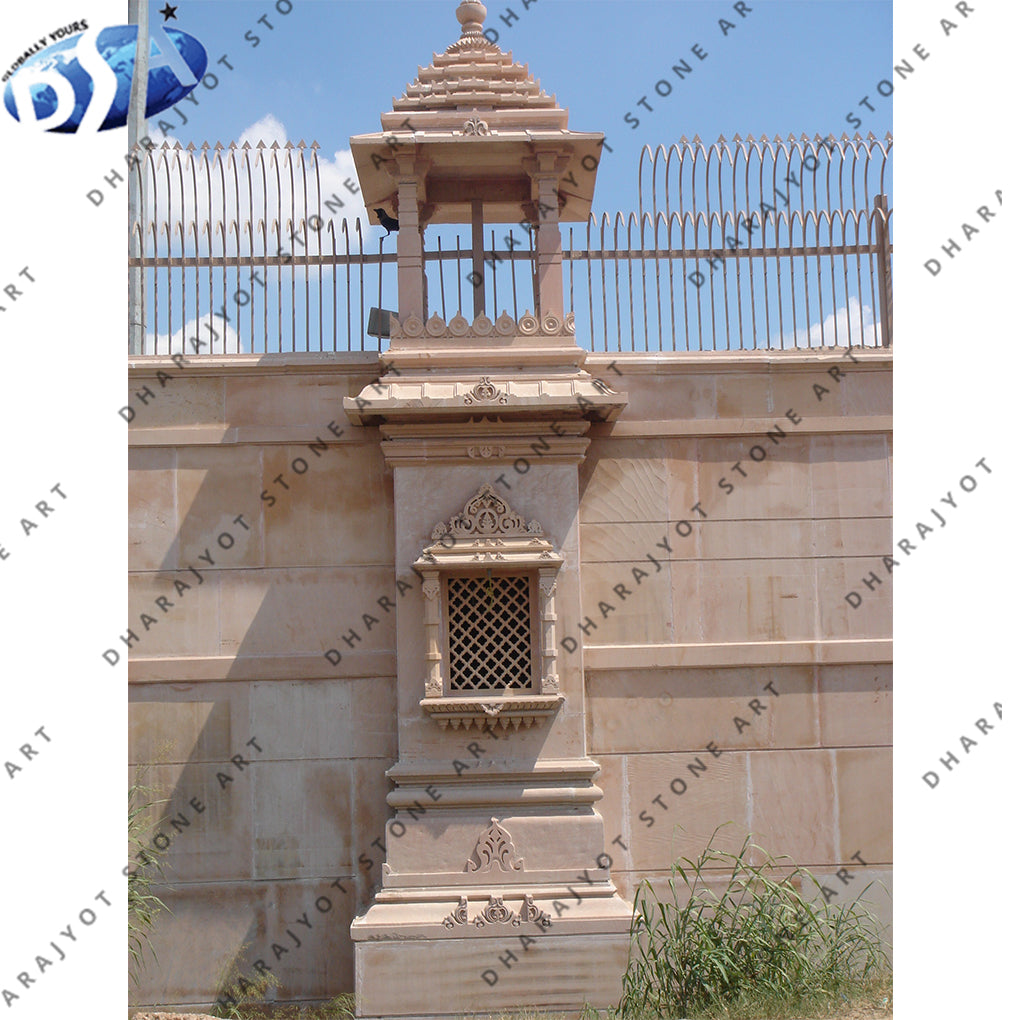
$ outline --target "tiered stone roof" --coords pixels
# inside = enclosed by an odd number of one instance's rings
[[[514,62],[511,54],[503,53],[496,46],[485,41],[491,52],[471,47],[453,53],[435,54],[431,66],[419,69],[417,80],[408,84],[402,97],[394,100],[394,110],[402,112],[444,109],[494,109],[501,108],[524,109],[541,109],[556,108],[556,99],[543,91],[526,66]]]
[[[485,223],[513,223],[525,218],[537,223],[540,187],[547,187],[553,171],[560,177],[543,200],[545,206],[558,201],[560,222],[584,222],[588,220],[595,183],[594,170],[602,156],[602,133],[570,131],[567,114],[524,66],[484,36],[486,9],[481,0],[461,0],[455,11],[461,28],[460,37],[432,60],[380,116],[382,132],[353,136],[350,142],[366,207],[396,212],[399,173],[416,177],[420,223],[429,225],[472,222],[472,201],[483,202]],[[540,171],[539,156],[548,166]],[[543,172],[547,183],[538,184]]]
[[[433,113],[436,127],[447,125],[445,114],[462,115],[474,111],[490,114],[499,110],[510,116],[496,118],[496,122],[509,127],[527,126],[533,129],[563,130],[566,126],[566,112],[558,108],[555,97],[546,93],[525,65],[514,62],[513,57],[488,40],[482,32],[487,8],[478,0],[463,0],[455,12],[462,27],[461,36],[442,53],[434,53],[431,66],[418,68],[418,77],[407,85],[403,95],[393,100],[393,113],[383,115],[383,128],[390,128],[410,114]],[[526,114],[526,118],[514,117],[513,113]],[[416,128],[422,122],[419,116],[415,118]]]

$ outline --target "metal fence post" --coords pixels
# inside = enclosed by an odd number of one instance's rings
[[[881,194],[875,197],[874,208],[874,217],[876,225],[876,236],[878,251],[878,271],[880,306],[880,318],[882,330],[882,345],[888,347],[892,345],[892,300],[891,277],[891,258],[888,235],[888,210],[887,195]]]

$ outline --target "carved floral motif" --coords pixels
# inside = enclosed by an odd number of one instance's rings
[[[495,331],[498,335],[506,337],[511,336],[516,332],[517,324],[513,318],[504,310],[495,323]]]
[[[486,445],[481,447],[470,446],[467,450],[468,456],[473,459],[489,459],[495,456],[502,457],[506,448],[502,446],[492,446]]]
[[[524,859],[518,856],[509,833],[499,825],[497,819],[493,817],[490,825],[480,836],[473,851],[474,859],[467,860],[466,869],[470,872],[482,871],[489,872],[496,869],[509,872],[524,870]]]
[[[547,336],[573,336],[575,331],[574,312],[568,312],[562,321],[555,316],[545,316],[541,322],[536,316],[528,312],[517,321],[505,311],[494,322],[483,313],[470,322],[458,311],[447,323],[435,312],[426,323],[417,315],[410,315],[401,322],[395,314],[390,321],[391,339],[427,337],[431,339],[498,336],[509,337],[516,335],[533,336],[542,333]]]
[[[478,493],[467,502],[462,512],[449,520],[449,528],[453,535],[460,537],[535,534],[527,531],[523,518],[511,508],[495,491],[490,484],[485,484],[479,489]]]
[[[468,902],[466,897],[461,897],[458,905],[453,912],[443,919],[442,923],[445,928],[452,928],[459,924],[464,924],[468,923]]]
[[[450,321],[448,325],[449,332],[456,337],[462,337],[468,334],[470,330],[470,324],[466,318],[458,312]]]
[[[441,921],[444,927],[452,929],[460,925],[472,924],[479,929],[491,925],[507,925],[518,927],[524,922],[534,922],[544,929],[552,926],[552,918],[548,913],[539,909],[530,894],[526,894],[519,912],[515,913],[504,904],[502,896],[490,895],[488,903],[479,914],[472,919],[468,920],[468,901],[466,897],[461,897],[456,909]]]
[[[509,400],[508,394],[497,389],[489,377],[482,377],[469,393],[464,395],[464,402],[469,405],[475,403],[497,403],[503,405],[507,404]]]

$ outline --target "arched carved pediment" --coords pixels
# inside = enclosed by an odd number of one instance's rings
[[[462,511],[450,518],[449,522],[438,524],[432,533],[433,541],[439,541],[446,533],[458,537],[524,536],[541,537],[544,533],[537,521],[526,522],[489,484],[485,483],[465,505]]]

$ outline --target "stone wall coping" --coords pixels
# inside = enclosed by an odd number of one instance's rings
[[[845,364],[847,371],[890,371],[893,358],[891,349],[854,350],[855,363],[846,356],[845,349],[812,349],[781,351],[625,352],[586,351],[588,370],[615,362],[620,369],[631,375],[672,373],[685,374],[760,372],[763,367],[793,371],[816,371],[820,365]],[[152,377],[157,371],[174,372],[182,376],[264,376],[268,374],[358,374],[375,371],[388,352],[339,352],[185,357],[184,368],[178,366],[170,356],[152,355],[128,358],[129,377]]]

